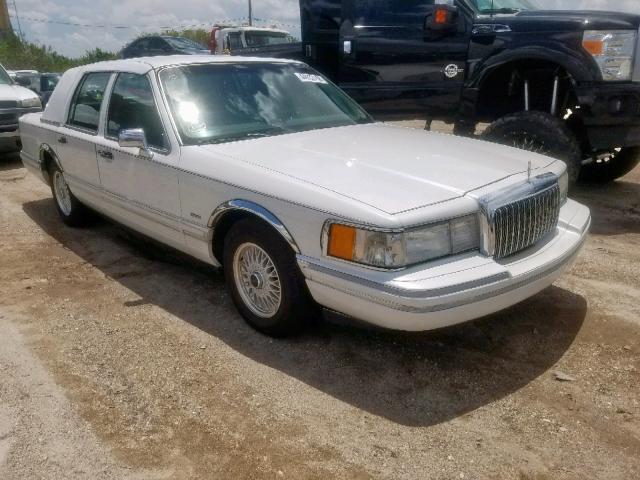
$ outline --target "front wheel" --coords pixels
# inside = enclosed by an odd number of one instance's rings
[[[287,243],[270,227],[258,220],[246,219],[238,222],[231,228],[225,239],[223,262],[226,283],[236,306],[248,324],[262,333],[276,337],[288,336],[299,332],[308,321],[316,315],[316,307],[308,292],[295,258],[295,254]]]
[[[482,135],[482,139],[545,155],[562,160],[566,163],[570,180],[573,184],[578,178],[582,161],[582,153],[578,141],[562,120],[543,112],[528,111],[508,115],[497,120],[490,125]]]
[[[52,193],[57,211],[64,223],[74,227],[85,225],[89,217],[89,213],[86,207],[74,196],[69,187],[62,171],[55,163],[50,169],[51,187]]]
[[[580,180],[585,182],[598,183],[609,183],[631,172],[640,162],[640,147],[628,147],[615,150],[608,156],[599,159],[589,164],[584,165],[580,173]]]

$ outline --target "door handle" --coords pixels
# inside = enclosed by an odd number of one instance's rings
[[[104,158],[109,160],[113,160],[113,153],[109,151],[101,150],[99,150],[98,153],[100,156]]]
[[[67,138],[63,136],[62,136],[57,139],[58,143],[62,144],[66,144],[67,142]]]

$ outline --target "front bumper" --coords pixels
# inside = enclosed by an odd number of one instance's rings
[[[589,209],[569,199],[561,211],[559,225],[555,232],[537,245],[510,257],[497,261],[475,252],[435,262],[427,268],[423,266],[397,272],[381,272],[339,263],[328,259],[318,260],[299,255],[298,262],[312,296],[322,306],[382,327],[408,331],[430,330],[460,323],[496,312],[529,298],[552,284],[572,263],[577,256],[585,240],[591,221]]]
[[[600,83],[578,87],[577,91],[579,103],[581,108],[580,115],[584,122],[592,149],[599,150],[608,150],[615,147],[640,146],[640,81],[631,83]]]

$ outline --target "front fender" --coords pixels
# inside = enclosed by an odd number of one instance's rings
[[[533,60],[540,60],[556,64],[564,69],[571,77],[574,83],[601,81],[602,77],[599,69],[593,58],[580,46],[576,45],[577,41],[563,41],[553,38],[545,40],[540,39],[535,43],[517,39],[525,34],[521,34],[509,41],[495,42],[490,50],[485,46],[473,42],[470,51],[470,75],[467,81],[468,88],[480,88],[486,78],[498,68],[507,64],[517,62],[525,62]],[[500,48],[495,48],[497,43]]]

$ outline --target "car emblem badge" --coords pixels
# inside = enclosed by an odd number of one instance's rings
[[[444,73],[446,77],[451,79],[456,77],[462,70],[455,64],[450,64],[445,67],[444,72]]]

